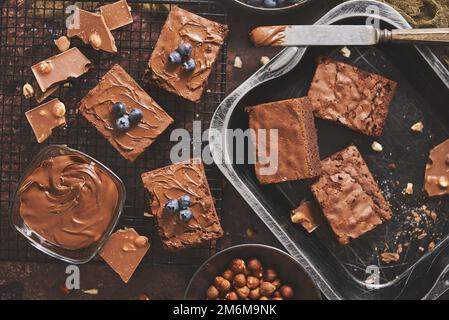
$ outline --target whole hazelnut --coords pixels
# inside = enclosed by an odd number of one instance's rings
[[[269,268],[264,271],[264,275],[263,278],[265,281],[272,282],[277,278],[277,273],[274,269],[270,268]]]
[[[275,291],[273,295],[273,297],[280,297],[281,295],[282,294],[278,291]]]
[[[261,297],[260,292],[260,287],[259,289],[258,287],[250,291],[249,295],[248,296],[249,298],[253,300],[257,300]]]
[[[243,273],[239,273],[241,274],[238,274],[234,277],[233,284],[236,287],[242,287],[246,285],[247,284],[246,277]]]
[[[242,299],[247,299],[249,295],[250,291],[250,289],[246,286],[242,286],[244,287],[237,288],[236,291],[237,295]]]
[[[228,293],[227,293],[225,297],[226,300],[237,300],[239,299],[237,293],[232,291]]]
[[[33,87],[29,83],[25,83],[25,85],[23,87],[22,91],[25,98],[28,99],[34,96],[34,91]]]
[[[96,33],[92,33],[89,37],[89,42],[94,49],[99,49],[99,46],[100,48],[102,42],[101,38],[98,33],[94,32]]]
[[[147,245],[148,241],[148,238],[144,236],[138,236],[134,241],[134,242],[136,246],[141,248]]]
[[[256,272],[262,269],[262,265],[260,261],[257,259],[253,258],[253,259],[248,260],[247,266],[250,271],[255,272]]]
[[[254,289],[258,287],[260,284],[260,282],[258,278],[253,276],[249,276],[247,279],[246,283],[247,285],[250,289]]]
[[[293,288],[287,285],[282,285],[279,290],[281,294],[282,297],[286,299],[290,299],[293,298],[294,294]]]
[[[218,289],[220,291],[224,293],[229,291],[231,287],[231,285],[229,281],[220,276],[217,276],[215,279],[214,284]]]
[[[218,289],[214,286],[210,286],[207,290],[207,293],[206,298],[209,300],[214,300],[218,298],[220,294]]]
[[[279,279],[275,279],[275,280],[271,282],[276,288],[277,290],[281,285],[281,281]]]
[[[63,117],[64,116],[66,112],[65,105],[61,102],[58,103],[53,106],[53,107],[52,111],[55,116],[59,118]]]
[[[241,259],[236,259],[232,260],[230,268],[232,272],[233,272],[236,274],[240,273],[244,273],[246,271],[246,267],[245,262]]]
[[[258,299],[261,300],[269,300],[267,297],[263,296],[262,296]]]
[[[266,282],[262,282],[260,286],[260,291],[261,295],[269,297],[275,292],[276,288],[272,283],[268,282],[264,281]]]
[[[231,281],[232,280],[234,275],[232,271],[229,269],[228,269],[224,271],[222,275],[222,277],[229,281]]]
[[[53,66],[51,62],[52,61],[43,61],[45,62],[41,62],[38,66],[38,69],[40,73],[44,74],[48,74],[49,73],[53,70]]]

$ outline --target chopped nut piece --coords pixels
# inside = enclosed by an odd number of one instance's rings
[[[243,63],[240,57],[238,56],[236,56],[234,62],[234,67],[237,68],[241,69],[243,65]]]
[[[418,122],[416,123],[411,126],[411,130],[415,132],[419,132],[422,133],[424,127],[422,122]]]
[[[97,289],[89,289],[85,290],[82,290],[83,293],[93,295],[97,295],[99,292],[99,290]]]
[[[407,183],[407,185],[404,191],[404,193],[409,195],[413,194],[413,184],[411,183]]]
[[[424,247],[420,246],[419,248],[418,246],[418,250],[421,252],[424,252],[425,251]]]
[[[448,188],[449,187],[449,183],[448,179],[444,176],[440,176],[438,182],[440,186],[440,187],[444,188]]]
[[[434,242],[430,242],[428,246],[428,251],[431,252],[433,251],[435,247],[435,243]]]
[[[383,146],[379,143],[378,142],[374,141],[371,146],[372,150],[377,152],[381,152],[383,150]]]
[[[382,261],[388,264],[392,262],[395,262],[399,260],[400,259],[400,255],[397,253],[385,252],[381,254],[381,257]]]
[[[351,55],[351,51],[346,47],[344,47],[340,49],[340,53],[346,58],[349,58]]]
[[[27,99],[28,99],[34,96],[34,90],[31,84],[27,83],[25,83],[25,85],[23,87],[23,96]]]
[[[54,42],[58,49],[62,52],[63,52],[69,49],[70,47],[70,41],[66,36],[62,36],[57,39],[54,40]]]
[[[260,59],[260,63],[262,66],[267,64],[270,60],[271,59],[267,56],[262,56]]]

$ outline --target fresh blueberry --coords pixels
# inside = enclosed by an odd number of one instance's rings
[[[117,129],[124,132],[129,130],[130,128],[130,122],[127,116],[125,115],[126,116],[119,117],[116,122],[116,125]]]
[[[178,201],[174,199],[169,199],[165,205],[166,210],[169,212],[173,213],[179,210],[179,206]]]
[[[181,209],[185,209],[189,207],[191,204],[191,200],[189,196],[188,195],[184,195],[180,197],[178,201],[181,208]]]
[[[264,7],[269,8],[275,8],[277,7],[277,3],[276,0],[264,0],[263,3]]]
[[[190,56],[192,52],[192,46],[190,43],[184,42],[178,46],[177,51],[181,56],[186,57],[190,57]]]
[[[193,60],[192,58],[188,60],[183,63],[183,67],[185,70],[190,72],[194,70],[196,66],[194,59]]]
[[[192,219],[193,215],[192,211],[189,209],[182,209],[179,214],[182,221],[187,222]]]
[[[180,53],[176,51],[173,52],[169,54],[169,59],[170,63],[175,64],[181,63],[182,61],[182,57]]]
[[[134,109],[133,108],[129,114],[129,121],[133,124],[137,124],[141,119],[142,121],[143,115],[141,109],[135,108]]]
[[[114,104],[112,109],[116,116],[120,117],[124,115],[126,112],[126,107],[123,102],[118,102]]]

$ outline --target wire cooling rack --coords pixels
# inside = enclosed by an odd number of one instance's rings
[[[66,128],[55,130],[45,144],[64,144],[87,153],[102,162],[120,176],[126,186],[127,198],[124,211],[119,222],[119,227],[134,227],[139,233],[150,236],[152,247],[144,262],[151,264],[165,264],[196,265],[220,249],[220,241],[212,241],[200,247],[189,249],[176,253],[170,253],[163,250],[151,217],[144,216],[144,212],[149,212],[149,197],[143,187],[140,177],[141,173],[170,164],[170,148],[177,142],[170,142],[170,131],[177,128],[185,128],[191,132],[193,120],[201,120],[202,130],[208,129],[212,114],[226,94],[226,45],[221,51],[208,83],[207,90],[199,104],[188,102],[151,85],[145,85],[142,81],[149,58],[171,6],[178,5],[192,12],[221,23],[226,23],[226,14],[221,5],[212,1],[195,0],[181,1],[136,1],[128,0],[133,12],[134,23],[113,31],[118,51],[115,55],[93,50],[77,39],[72,41],[93,63],[94,69],[82,77],[71,81],[54,94],[64,102],[68,110]],[[27,261],[39,261],[51,259],[35,249],[11,227],[8,221],[8,205],[21,174],[29,162],[42,146],[37,143],[24,114],[28,110],[37,105],[36,101],[24,99],[21,87],[27,82],[32,83],[34,79],[30,66],[59,52],[53,42],[54,37],[65,34],[65,8],[73,3],[86,10],[92,10],[107,1],[50,1],[6,0],[1,4],[0,29],[0,166],[1,170],[0,189],[0,260]],[[171,116],[176,121],[157,141],[132,164],[122,158],[96,129],[77,113],[77,105],[81,99],[116,62],[122,65]],[[219,216],[221,211],[221,176],[216,166],[206,166],[206,172]]]

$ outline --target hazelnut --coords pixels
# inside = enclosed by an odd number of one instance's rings
[[[261,269],[262,267],[262,266],[261,262],[257,259],[253,259],[255,258],[251,259],[250,259],[247,264],[248,269],[252,271],[257,271]]]
[[[438,180],[438,182],[441,188],[448,188],[449,186],[449,180],[444,176],[440,176]]]
[[[38,71],[43,74],[47,74],[51,72],[53,70],[53,66],[51,62],[52,61],[43,61],[45,62],[41,62],[38,66]]]
[[[258,287],[254,289],[250,291],[250,292],[248,296],[249,298],[253,300],[257,300],[261,297],[260,292],[260,288]]]
[[[247,284],[246,277],[243,273],[239,273],[241,274],[237,274],[234,278],[233,283],[235,287],[242,287],[246,285]]]
[[[276,288],[272,283],[268,282],[262,282],[260,286],[260,291],[261,295],[266,296],[270,296],[275,292]]]
[[[58,103],[53,106],[53,107],[52,111],[55,116],[59,118],[63,117],[64,116],[66,112],[65,105],[61,102]]]
[[[290,299],[293,298],[294,294],[293,288],[287,285],[282,285],[279,290],[282,297],[286,299]]]
[[[69,49],[70,47],[70,41],[66,36],[62,36],[57,39],[54,40],[54,42],[58,49],[62,52],[63,52]]]
[[[229,281],[231,281],[233,278],[233,272],[230,270],[228,269],[224,271],[222,275],[223,278]]]
[[[281,285],[281,281],[278,279],[274,279],[276,280],[272,281],[272,283],[276,288],[277,290]]]
[[[93,33],[89,36],[89,42],[94,49],[99,49],[101,45],[102,41],[100,36],[97,32]]]
[[[270,282],[274,281],[277,277],[278,276],[276,271],[273,269],[271,268],[269,268],[265,270],[263,278],[266,281]]]
[[[416,123],[411,126],[411,130],[415,132],[419,132],[422,133],[424,128],[424,126],[422,122],[421,121]]]
[[[237,295],[242,299],[247,299],[249,295],[250,291],[250,289],[246,286],[242,286],[244,287],[237,288],[236,291]]]
[[[218,298],[220,293],[219,294],[219,290],[214,286],[210,286],[207,290],[207,296],[206,296],[208,300],[214,300]]]
[[[138,247],[142,247],[146,246],[148,242],[148,238],[144,236],[138,236],[134,241],[135,245]]]
[[[24,84],[22,92],[23,92],[23,96],[27,99],[28,99],[34,96],[34,90],[32,86],[28,83],[26,83]]]
[[[230,290],[231,286],[230,282],[222,277],[221,276],[217,276],[215,279],[214,284],[220,291],[224,293],[224,292],[228,292]]]
[[[281,295],[282,294],[278,291],[275,291],[273,295],[273,297],[280,297]]]
[[[227,293],[225,297],[226,300],[237,300],[239,299],[237,293],[233,291],[232,291],[228,293]]]
[[[262,296],[258,299],[261,300],[269,300],[267,297],[263,296]]]
[[[378,152],[382,152],[383,150],[383,146],[379,143],[376,141],[374,141],[371,146],[372,150]]]
[[[281,297],[273,297],[272,300],[285,300]]]
[[[125,252],[136,251],[136,248],[133,243],[125,243],[122,248],[123,251]]]
[[[242,273],[246,271],[246,267],[245,262],[241,259],[235,259],[233,260],[232,260],[230,269],[232,269],[230,270],[236,274],[241,273]]]
[[[246,283],[247,285],[250,289],[254,289],[258,287],[260,284],[260,282],[258,278],[253,276],[249,276],[247,279]]]

